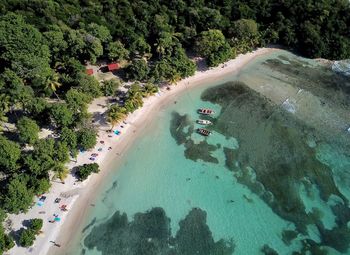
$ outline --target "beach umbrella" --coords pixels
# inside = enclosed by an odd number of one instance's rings
[[[57,217],[54,219],[56,222],[60,222],[61,218]]]

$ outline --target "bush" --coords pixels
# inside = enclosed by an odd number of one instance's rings
[[[102,87],[102,91],[105,97],[106,96],[113,96],[116,91],[120,85],[120,82],[114,79],[110,79],[112,80],[103,81]]]
[[[97,134],[95,130],[90,128],[84,128],[78,131],[78,145],[81,149],[86,150],[93,148],[96,145],[97,141]]]
[[[88,176],[92,173],[98,173],[99,171],[99,165],[96,163],[92,163],[90,164],[85,164],[81,166],[79,166],[76,173],[80,181],[86,180]]]
[[[20,245],[24,247],[28,247],[32,246],[36,238],[35,233],[36,232],[31,229],[27,229],[23,230],[20,236],[19,243]]]
[[[31,220],[30,229],[34,231],[37,235],[41,229],[43,225],[43,220],[38,218],[33,219]]]

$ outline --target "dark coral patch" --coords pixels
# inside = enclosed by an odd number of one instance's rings
[[[222,239],[217,242],[214,241],[212,234],[206,222],[206,213],[200,209],[192,209],[186,217],[179,223],[180,228],[175,237],[171,237],[170,221],[162,208],[154,208],[146,213],[137,213],[132,221],[128,221],[127,215],[116,212],[109,220],[102,224],[94,227],[89,235],[85,238],[84,243],[88,249],[96,249],[104,255],[116,254],[131,255],[191,255],[195,254],[208,255],[231,255],[235,249],[232,241],[227,241]]]
[[[173,138],[174,138],[178,145],[184,145],[185,149],[184,154],[186,158],[195,161],[202,160],[206,162],[215,163],[217,164],[219,162],[218,159],[213,156],[212,157],[212,153],[219,148],[219,146],[211,145],[205,140],[199,143],[195,143],[191,138],[191,136],[194,132],[194,122],[190,119],[188,115],[181,115],[177,112],[173,112],[171,122],[170,128],[170,132]]]

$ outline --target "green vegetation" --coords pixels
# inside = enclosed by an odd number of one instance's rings
[[[17,127],[19,135],[19,140],[24,143],[34,144],[39,138],[38,135],[38,131],[39,133],[40,129],[36,122],[33,120],[27,117],[22,117],[17,123]]]
[[[84,128],[80,130],[79,130],[77,134],[78,147],[84,150],[92,149],[96,144],[97,142],[97,137],[96,139],[97,131],[91,128]]]
[[[13,172],[19,167],[17,163],[20,158],[21,153],[20,146],[14,142],[9,140],[6,138],[0,135],[0,165],[2,169],[3,173],[9,173]]]
[[[207,31],[203,31],[199,36],[196,41],[195,48],[197,53],[202,57],[206,58],[209,66],[216,66],[221,63],[224,62],[233,57],[232,50],[231,48],[222,32],[219,30],[209,30]]]
[[[103,81],[102,86],[102,91],[105,97],[106,96],[114,96],[116,91],[119,87],[120,86],[120,82],[118,80],[112,79],[111,80]]]
[[[350,23],[350,2],[340,0],[326,0],[319,2],[285,0],[217,1],[169,1],[69,0],[43,0],[29,1],[5,0],[0,2],[0,133],[0,175],[2,184],[0,188],[0,207],[7,213],[18,213],[26,210],[32,202],[33,195],[43,193],[50,187],[49,176],[50,171],[63,180],[67,173],[64,163],[69,159],[69,155],[75,157],[79,149],[87,150],[96,146],[96,131],[90,127],[92,120],[86,109],[93,99],[103,95],[114,96],[120,84],[113,80],[100,83],[92,76],[86,74],[84,65],[88,62],[94,63],[98,60],[119,61],[127,79],[135,82],[123,98],[122,103],[109,105],[107,119],[113,126],[127,115],[142,106],[143,98],[157,92],[160,82],[174,83],[183,78],[193,75],[197,65],[188,56],[195,54],[206,58],[208,66],[216,66],[236,55],[270,43],[277,43],[296,50],[309,57],[323,57],[333,59],[350,58],[350,36],[348,28]],[[13,243],[0,227],[0,253],[10,247]],[[45,138],[39,139],[38,132],[45,127],[49,128],[57,139]],[[29,245],[33,233],[27,231],[23,236],[23,243]],[[24,144],[30,145],[23,150]]]
[[[4,233],[4,229],[2,225],[0,225],[0,254],[2,254],[6,251],[12,248],[15,244],[12,238]],[[0,222],[1,222],[5,219],[6,215],[4,211],[0,209]]]
[[[146,61],[143,59],[134,59],[130,65],[128,67],[126,71],[127,72],[126,74],[127,78],[131,80],[135,80],[144,81],[147,77],[149,72],[149,68]]]
[[[43,225],[43,221],[42,219],[34,218],[36,219],[32,219],[30,225],[30,229],[32,229],[36,234],[40,234],[39,233]]]
[[[35,231],[29,228],[30,229],[25,229],[21,232],[19,242],[20,245],[24,247],[28,247],[32,246],[36,238],[35,233]]]
[[[89,164],[85,164],[81,166],[77,167],[77,169],[76,173],[79,179],[80,180],[82,181],[88,178],[89,175],[93,173],[98,173],[99,171],[99,165],[96,163],[93,163]]]
[[[30,226],[26,229],[22,230],[19,240],[19,244],[24,247],[28,247],[32,246],[36,238],[36,235],[38,235],[43,225],[43,220],[41,219],[35,218],[30,221]]]

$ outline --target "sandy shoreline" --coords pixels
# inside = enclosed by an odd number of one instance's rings
[[[74,177],[69,175],[64,184],[58,183],[53,184],[44,206],[39,208],[36,204],[26,214],[12,215],[9,217],[13,223],[12,229],[20,228],[22,224],[23,220],[34,218],[44,218],[43,235],[39,235],[32,248],[27,249],[16,246],[5,254],[34,254],[41,255],[52,254],[56,255],[66,254],[68,247],[71,247],[83,227],[82,224],[97,193],[106,176],[116,167],[116,158],[122,157],[141,133],[144,127],[153,120],[157,112],[165,105],[171,102],[173,97],[188,89],[193,88],[204,83],[211,83],[221,79],[225,76],[238,71],[251,61],[257,57],[271,52],[277,50],[272,48],[261,48],[251,53],[240,55],[236,58],[227,62],[220,66],[206,71],[197,71],[194,76],[185,79],[178,82],[176,86],[172,86],[170,91],[162,90],[156,95],[144,100],[144,106],[127,117],[125,128],[115,127],[123,133],[119,136],[112,135],[110,138],[106,132],[108,127],[104,126],[99,129],[99,136],[98,141],[104,140],[104,144],[98,143],[93,150],[78,155],[77,162],[71,162],[70,167],[91,162],[89,159],[91,153],[96,152],[100,154],[96,161],[100,164],[100,173],[93,175],[82,183],[77,183]],[[93,113],[98,113],[103,110],[97,107],[100,103],[98,98],[88,110]],[[48,223],[49,218],[58,212],[63,221],[56,223]],[[62,203],[67,204],[68,212],[60,212],[59,207]],[[56,197],[63,197],[61,203],[57,204],[53,202]],[[61,248],[54,247],[51,241],[61,244]],[[98,148],[102,148],[102,152],[97,152]],[[38,214],[44,210],[46,214]],[[112,150],[106,149],[111,146]]]

